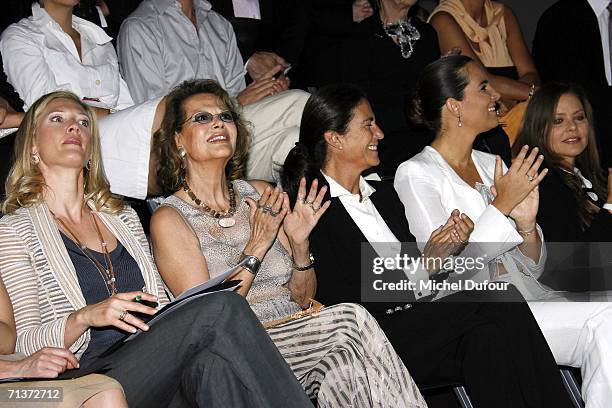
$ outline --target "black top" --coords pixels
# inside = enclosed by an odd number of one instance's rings
[[[606,276],[612,273],[612,268],[609,268],[612,243],[612,214],[602,208],[592,221],[590,227],[583,229],[578,216],[578,208],[574,194],[563,182],[558,170],[552,169],[539,185],[539,206],[537,221],[542,229],[546,241],[548,254],[546,271],[540,280],[555,289],[560,290],[582,291],[591,290],[606,290],[612,288]],[[603,204],[600,197],[599,202],[593,202],[599,206]]]
[[[362,304],[375,316],[384,315],[387,309],[393,308],[404,302],[362,302],[362,285],[369,285],[368,279],[362,279],[362,260],[373,252],[371,246],[367,245],[362,249],[362,243],[368,244],[368,241],[346,210],[339,198],[331,198],[328,191],[324,200],[331,200],[331,205],[319,221],[310,236],[310,248],[314,256],[317,275],[317,288],[316,299],[327,305],[345,302],[352,302]],[[367,181],[376,190],[370,197],[379,213],[398,240],[403,243],[415,243],[415,237],[410,233],[408,223],[404,215],[404,207],[390,182],[379,182]],[[416,245],[402,245],[402,251],[418,257]],[[319,186],[328,185],[324,177],[319,177]],[[415,300],[414,294],[406,292],[410,302]],[[386,271],[381,276],[383,277],[390,271]],[[420,298],[425,302],[429,298]],[[368,269],[364,273],[372,273]],[[404,271],[392,271],[400,273]]]
[[[99,271],[89,259],[85,256],[76,243],[62,233],[60,233],[76,271],[79,284],[87,305],[98,303],[108,299],[109,295],[106,285]],[[116,279],[116,286],[119,293],[123,292],[140,291],[145,287],[145,283],[137,263],[118,240],[117,247],[109,254],[114,268]],[[113,327],[105,328],[91,328],[91,341],[80,360],[84,361],[94,357],[107,349],[114,343],[123,337],[125,333]],[[107,266],[102,252],[90,251],[102,265]]]
[[[231,0],[209,0],[214,10],[231,22],[236,35],[238,47],[245,63],[255,51],[273,51],[293,64],[297,64],[303,48],[308,29],[308,2],[301,0],[259,0],[261,20],[246,18],[236,18]]]
[[[400,48],[384,31],[379,14],[376,13],[357,25],[356,31],[342,51],[342,58],[341,78],[343,82],[356,84],[365,90],[379,124],[385,133],[385,138],[381,142],[379,150],[381,164],[377,170],[380,174],[393,176],[398,165],[421,151],[433,139],[431,132],[411,125],[406,116],[406,102],[411,99],[421,72],[425,66],[439,58],[440,54],[437,35],[432,26],[415,17],[410,17],[409,22],[420,32],[420,39],[414,42],[414,53],[408,58],[403,58]]]

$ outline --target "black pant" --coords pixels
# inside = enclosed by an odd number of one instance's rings
[[[105,374],[116,379],[123,386],[130,407],[186,407],[190,406],[207,407],[312,407],[303,389],[244,299],[235,293],[224,292],[208,295],[193,301],[177,310],[152,326],[149,332],[143,333],[108,356],[86,362],[85,365],[108,366],[112,367]]]
[[[450,296],[446,302],[416,303],[411,309],[378,318],[379,323],[408,369],[418,386],[425,387],[456,383],[465,385],[475,407],[515,408],[524,407],[573,407],[562,383],[560,374],[548,345],[529,308],[525,302],[509,302],[523,297],[513,288],[505,295],[495,294],[496,298],[505,302],[497,303],[481,302],[486,294],[479,292],[461,292]]]

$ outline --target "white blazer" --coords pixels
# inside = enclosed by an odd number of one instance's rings
[[[452,211],[456,209],[466,214],[474,221],[475,227],[469,239],[469,243],[459,257],[483,258],[483,262],[489,264],[488,268],[468,271],[462,275],[452,274],[452,279],[497,280],[508,281],[515,285],[527,299],[541,298],[547,289],[536,280],[543,272],[546,256],[545,244],[543,245],[538,263],[523,254],[518,247],[523,241],[513,221],[498,210],[477,190],[465,182],[433,147],[427,145],[422,152],[400,165],[395,175],[394,186],[405,208],[405,212],[411,231],[422,249],[433,231],[446,222]],[[483,182],[487,189],[494,185],[495,156],[472,149],[472,159]],[[497,262],[502,263],[509,273],[501,276],[497,276]],[[538,226],[538,231],[543,243],[543,234]]]

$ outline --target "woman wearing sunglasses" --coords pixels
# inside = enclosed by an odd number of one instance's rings
[[[195,285],[218,275],[243,258],[248,262],[232,279],[243,280],[238,292],[245,297],[262,323],[269,327],[268,333],[311,399],[316,398],[319,407],[424,407],[425,403],[402,362],[372,316],[363,308],[354,304],[342,304],[320,309],[315,314],[303,316],[302,309],[308,308],[316,288],[315,265],[309,254],[309,234],[330,204],[322,202],[326,188],[319,189],[315,181],[307,192],[305,179],[300,183],[296,205],[290,209],[288,195],[264,182],[241,180],[250,138],[246,124],[241,118],[228,94],[215,81],[193,81],[184,83],[167,95],[167,109],[155,141],[160,162],[156,172],[164,193],[171,194],[151,219],[151,231],[157,266],[167,286],[175,296]]]

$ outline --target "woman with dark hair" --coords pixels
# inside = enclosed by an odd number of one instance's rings
[[[429,22],[436,30],[442,54],[459,47],[461,54],[471,58],[479,65],[487,70],[492,84],[500,94],[500,99],[510,111],[499,118],[513,145],[516,139],[526,106],[526,102],[533,94],[540,81],[536,67],[524,39],[517,19],[509,7],[497,1],[485,0],[441,0],[439,5],[433,10]]]
[[[411,232],[421,241],[444,220],[447,212],[457,207],[476,221],[467,246],[455,257],[484,257],[486,266],[473,272],[472,279],[512,282],[528,300],[552,300],[552,302],[530,302],[531,309],[559,365],[581,366],[583,377],[583,397],[589,407],[604,407],[612,399],[611,366],[606,357],[612,348],[612,308],[607,303],[567,302],[572,299],[585,300],[589,297],[556,292],[536,280],[542,275],[546,254],[542,230],[536,223],[539,198],[538,187],[548,170],[538,171],[544,159],[535,146],[529,154],[527,146],[522,147],[507,171],[498,157],[472,150],[471,144],[478,133],[498,125],[494,107],[499,95],[489,82],[486,72],[466,56],[449,56],[429,65],[421,75],[413,114],[438,133],[434,142],[419,154],[399,167],[394,183],[405,209]],[[457,281],[469,275],[465,273],[463,277],[453,276]],[[604,300],[609,294],[601,293]]]
[[[302,176],[329,187],[325,198],[331,200],[331,205],[312,232],[310,242],[317,265],[318,298],[327,303],[350,301],[361,302],[374,315],[418,384],[425,387],[457,382],[465,384],[475,406],[517,407],[528,406],[570,406],[563,390],[553,358],[537,325],[525,303],[495,303],[486,293],[462,292],[448,296],[445,302],[430,304],[421,303],[434,297],[436,293],[424,293],[422,282],[443,279],[445,273],[436,273],[435,263],[426,261],[438,257],[445,258],[463,248],[473,228],[473,222],[465,215],[453,210],[443,227],[435,230],[425,245],[423,261],[432,270],[413,265],[398,273],[415,284],[415,289],[403,303],[390,303],[393,294],[386,290],[382,299],[362,298],[363,285],[368,285],[371,274],[360,276],[360,270],[369,262],[363,259],[370,252],[379,257],[390,258],[410,252],[410,243],[415,241],[402,214],[402,205],[390,183],[367,181],[360,174],[379,162],[377,145],[384,135],[377,122],[364,93],[350,84],[323,87],[312,95],[305,107],[299,143],[290,153],[283,169],[283,183],[291,192],[296,189]],[[523,301],[513,288],[504,293],[496,294],[498,301]],[[529,377],[535,366],[539,377]],[[492,382],[484,380],[494,375],[498,380]],[[385,270],[382,277],[398,271]]]
[[[356,304],[343,304],[323,308],[312,314],[312,298],[316,288],[315,263],[310,256],[309,233],[330,205],[322,200],[326,190],[313,182],[307,193],[305,179],[300,182],[295,205],[290,208],[288,195],[262,181],[243,181],[244,160],[249,144],[248,130],[234,102],[217,82],[206,80],[193,80],[180,85],[167,96],[167,109],[155,142],[160,160],[157,170],[161,186],[169,196],[151,218],[151,231],[156,261],[166,285],[175,296],[195,285],[217,276],[242,259],[247,263],[231,278],[243,281],[237,291],[246,298],[262,323],[269,328],[268,333],[311,398],[316,398],[319,407],[424,407],[425,403],[406,369],[377,323],[365,309]]]
[[[594,120],[592,108],[584,90],[578,86],[555,83],[551,83],[540,88],[530,103],[519,139],[519,143],[539,147],[544,157],[544,165],[550,169],[549,175],[540,185],[540,205],[538,213],[538,223],[545,232],[549,242],[612,241],[612,192],[608,186],[599,162],[599,157],[594,132]],[[566,222],[560,223],[560,218]],[[565,205],[559,206],[560,201]]]
[[[602,255],[610,252],[604,247],[596,247],[612,241],[612,191],[606,183],[599,161],[594,129],[594,120],[591,106],[583,89],[573,85],[552,83],[544,86],[536,93],[527,111],[519,143],[539,147],[544,157],[544,163],[550,170],[549,174],[540,185],[540,203],[537,220],[545,233],[549,244],[549,257],[547,273],[540,279],[555,289],[576,291],[609,289],[607,259],[600,259]],[[608,183],[612,181],[609,174]]]
[[[15,143],[15,160],[6,184],[7,197],[1,205],[5,216],[0,219],[0,274],[14,309],[16,332],[16,351],[30,355],[45,347],[66,347],[79,359],[80,369],[90,372],[103,371],[122,385],[129,405],[138,407],[233,406],[266,407],[309,406],[310,402],[244,300],[234,293],[215,293],[195,299],[159,319],[154,326],[146,324],[143,318],[154,314],[168,299],[149,250],[149,245],[136,213],[110,192],[102,161],[96,115],[77,95],[60,90],[45,96],[31,105],[19,129]],[[112,352],[105,352],[126,336],[140,332]],[[236,358],[240,351],[246,349],[251,352]]]

